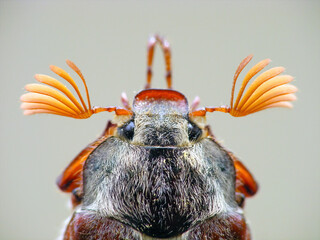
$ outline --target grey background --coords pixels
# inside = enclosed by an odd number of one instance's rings
[[[243,118],[234,118],[222,113],[208,114],[208,120],[216,136],[243,161],[253,173],[260,185],[259,194],[247,201],[245,210],[255,238],[261,240],[268,239],[320,239],[319,177],[319,132],[320,114],[319,110],[320,22],[320,1],[0,1],[0,67],[1,79],[0,98],[1,102],[0,217],[0,240],[17,239],[48,240],[57,238],[63,222],[71,213],[67,206],[68,196],[59,192],[55,184],[55,179],[77,153],[102,132],[108,119],[113,118],[111,113],[103,113],[86,120],[79,120],[47,115],[24,117],[19,108],[19,96],[24,93],[23,86],[34,81],[33,74],[40,73],[53,75],[48,67],[51,63],[70,71],[63,60],[69,58],[77,64],[86,77],[93,104],[103,106],[120,105],[120,92],[126,91],[130,99],[145,85],[146,46],[147,38],[154,33],[159,33],[167,37],[172,46],[173,58],[173,87],[187,95],[190,102],[198,94],[201,98],[203,106],[229,104],[232,79],[235,69],[244,57],[253,52],[255,56],[250,66],[265,58],[273,59],[271,66],[286,66],[286,72],[296,78],[294,84],[299,87],[298,99],[293,110],[279,109],[269,110]],[[153,87],[164,87],[164,69],[162,53],[156,49]]]

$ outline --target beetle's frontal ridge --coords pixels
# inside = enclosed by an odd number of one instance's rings
[[[177,91],[168,89],[148,89],[140,92],[135,96],[133,104],[133,109],[135,113],[143,112],[145,113],[149,111],[154,112],[165,114],[165,113],[169,114],[176,111],[176,112],[186,116],[189,110],[188,102],[185,96],[181,93]],[[159,111],[162,107],[164,111]]]

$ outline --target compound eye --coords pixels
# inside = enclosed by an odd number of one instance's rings
[[[199,139],[202,134],[202,130],[195,124],[191,122],[189,122],[188,125],[188,130],[189,140],[191,141],[195,141]]]
[[[132,140],[134,135],[134,130],[135,126],[134,124],[134,120],[131,120],[118,129],[118,134],[129,140]]]

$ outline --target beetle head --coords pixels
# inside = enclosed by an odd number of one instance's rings
[[[140,92],[135,96],[133,107],[133,114],[131,118],[125,122],[118,130],[119,136],[131,141],[132,144],[150,146],[187,146],[199,139],[202,134],[202,130],[189,120],[189,108],[187,100],[184,95],[177,91],[160,89],[148,89]]]

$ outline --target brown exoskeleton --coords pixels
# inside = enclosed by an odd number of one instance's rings
[[[249,81],[271,61],[267,59],[262,61],[249,70],[244,79],[236,99],[233,99],[235,86],[238,76],[251,59],[251,55],[242,61],[235,74],[232,90],[230,106],[197,108],[199,104],[198,98],[189,106],[184,94],[171,89],[171,57],[169,43],[158,35],[149,40],[147,63],[147,83],[144,89],[135,96],[132,107],[128,101],[126,95],[122,95],[123,108],[115,107],[91,107],[87,87],[82,73],[70,60],[66,63],[82,78],[87,94],[88,106],[86,105],[74,80],[62,68],[50,66],[52,71],[70,83],[79,97],[79,102],[69,89],[57,80],[45,75],[35,75],[36,80],[47,85],[30,84],[25,87],[29,92],[21,97],[24,114],[48,113],[76,118],[88,118],[93,114],[105,111],[115,112],[115,119],[109,122],[101,137],[86,147],[69,165],[58,179],[57,184],[62,191],[71,193],[74,212],[62,236],[63,240],[98,239],[209,239],[250,240],[251,236],[242,210],[245,197],[253,196],[257,191],[257,184],[248,170],[234,155],[219,144],[206,124],[205,116],[207,112],[218,111],[228,113],[236,117],[243,116],[273,107],[291,107],[291,101],[295,100],[296,88],[288,83],[294,78],[287,75],[279,75],[285,70],[280,66],[261,73],[244,92]],[[156,44],[160,45],[164,52],[167,73],[166,77],[168,89],[151,89],[153,51]]]

